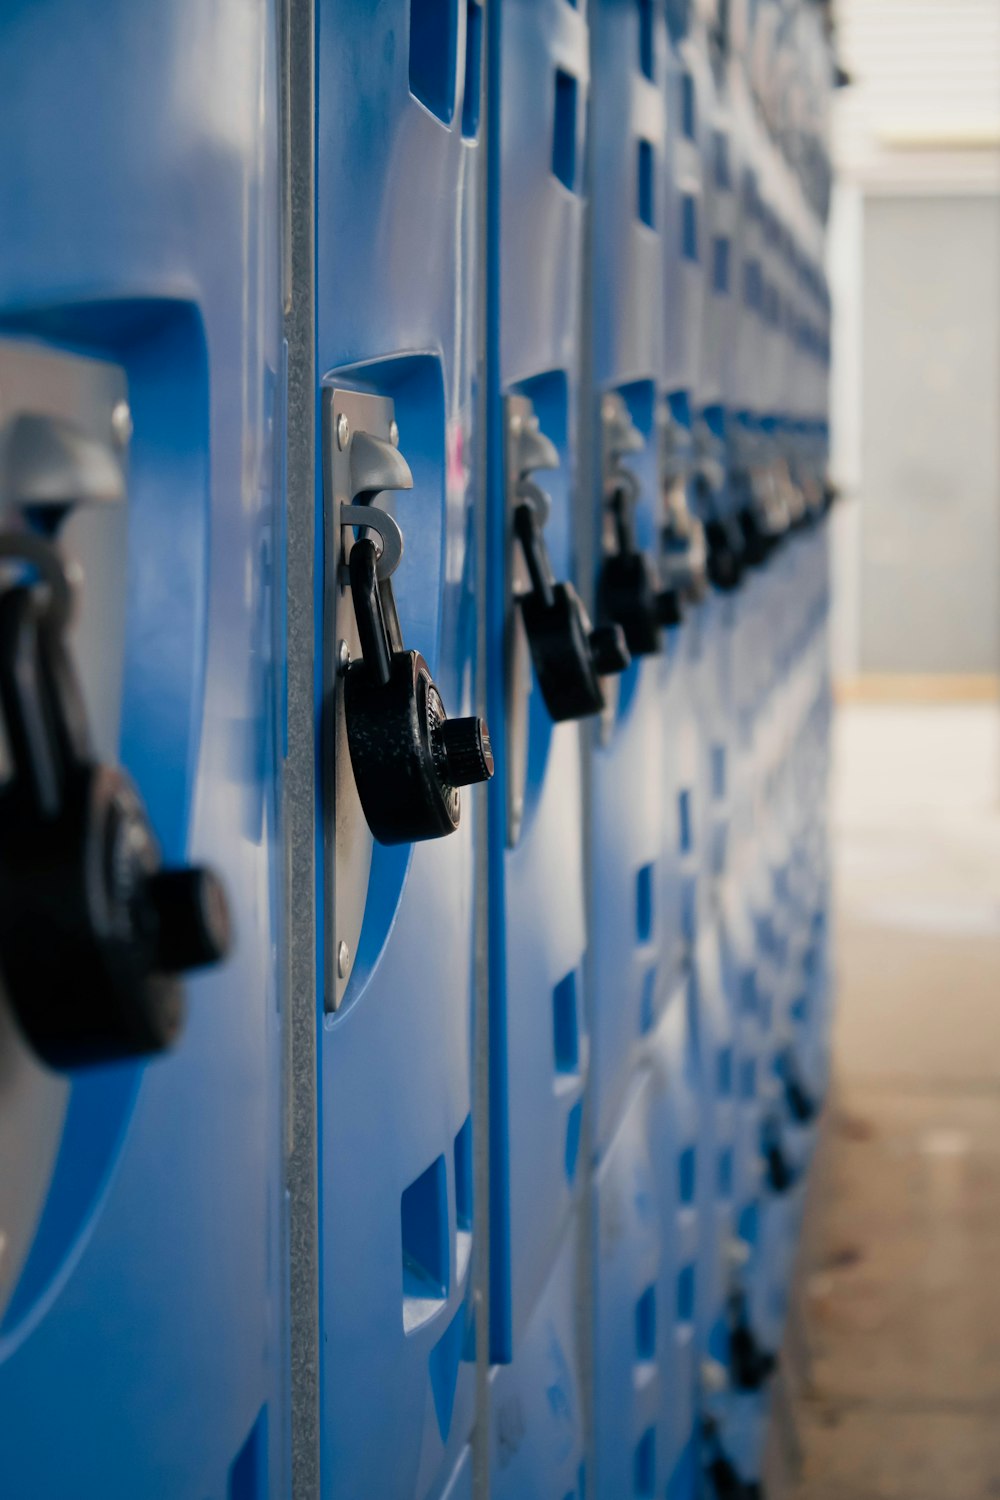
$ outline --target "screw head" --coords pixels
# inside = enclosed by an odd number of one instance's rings
[[[350,951],[346,942],[342,940],[338,943],[337,956],[337,969],[338,975],[341,979],[346,978],[350,967]]]
[[[398,447],[399,443],[399,429],[398,424],[394,418],[390,423],[389,430],[389,437],[390,441],[394,446]]]
[[[346,414],[342,412],[338,416],[336,426],[336,432],[338,448],[342,450],[346,447],[350,436],[350,426],[348,418]]]
[[[338,673],[342,675],[346,672],[351,660],[350,651],[346,640],[342,639],[338,642],[336,656]]]
[[[114,406],[111,413],[111,431],[113,440],[118,448],[125,448],[130,441],[133,434],[133,423],[129,405],[126,400],[120,400]]]

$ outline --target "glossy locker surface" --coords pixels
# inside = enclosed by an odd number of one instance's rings
[[[364,885],[343,843],[334,850],[319,898],[324,986],[320,1007],[321,1466],[323,1494],[352,1500],[362,1493],[409,1500],[437,1495],[447,1483],[472,1428],[474,1389],[471,1271],[473,1255],[472,1019],[474,858],[472,798],[465,791],[459,830],[444,838],[372,848],[356,950],[341,956],[334,901],[336,880]],[[450,716],[471,713],[475,648],[474,403],[477,135],[478,8],[364,4],[325,0],[317,11],[317,369],[322,386],[392,399],[400,452],[412,471],[413,489],[377,497],[404,533],[404,555],[392,579],[404,644],[424,656]],[[329,599],[317,611],[317,662],[329,648]],[[327,553],[341,544],[335,519],[316,526]],[[334,836],[329,785],[323,807],[324,837]],[[336,979],[348,979],[335,1013]]]
[[[491,934],[491,1235],[490,1360],[516,1361],[564,1240],[585,1165],[581,1157],[581,1120],[589,1051],[582,991],[582,962],[585,949],[580,724],[552,721],[533,670],[517,674],[513,648],[516,608],[508,595],[511,486],[509,428],[510,397],[529,403],[540,433],[552,443],[556,464],[531,475],[552,502],[543,531],[556,579],[574,579],[573,512],[579,481],[580,306],[583,242],[585,139],[588,81],[587,14],[558,0],[509,0],[491,11],[493,175],[490,190],[489,414],[495,459],[489,478],[489,562],[488,687],[498,771],[490,806]],[[541,1494],[552,1480],[539,1473],[534,1480]]]
[[[237,943],[228,965],[188,982],[188,1024],[174,1051],[149,1062],[100,1067],[69,1078],[63,1129],[34,1239],[0,1329],[0,1462],[6,1493],[41,1500],[96,1496],[202,1500],[286,1494],[280,1152],[281,996],[277,987],[279,855],[274,843],[281,658],[275,639],[275,593],[280,586],[284,401],[280,328],[277,35],[273,8],[178,3],[163,5],[15,5],[5,10],[1,67],[4,135],[18,144],[0,163],[0,317],[6,335],[111,361],[125,372],[132,426],[127,473],[127,570],[110,585],[122,590],[125,641],[118,745],[169,859],[207,858],[221,871],[233,910]],[[81,609],[91,623],[107,603],[84,582]],[[44,1440],[42,1413],[57,1414],[58,1441]]]
[[[591,222],[592,242],[590,412],[593,476],[584,521],[596,543],[595,582],[599,602],[606,559],[606,503],[621,482],[631,489],[636,542],[657,569],[660,525],[658,381],[662,361],[663,325],[656,313],[663,295],[663,202],[664,100],[655,75],[662,58],[660,11],[619,0],[606,0],[590,10],[595,77],[592,105]],[[661,652],[634,655],[592,743],[590,805],[592,931],[590,953],[594,1150],[599,1156],[612,1135],[643,1040],[655,1020],[661,952],[672,945],[664,927],[672,913],[661,898],[664,806],[662,685],[666,627],[657,628]],[[628,435],[618,454],[607,423],[616,406]]]

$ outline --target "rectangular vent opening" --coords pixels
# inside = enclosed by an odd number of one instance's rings
[[[655,1431],[651,1426],[643,1434],[635,1450],[634,1461],[634,1493],[637,1500],[652,1500],[655,1488]]]
[[[261,1409],[247,1438],[230,1467],[227,1486],[227,1500],[266,1500],[268,1489],[268,1409],[265,1404]]]
[[[656,1298],[655,1287],[651,1286],[645,1290],[637,1301],[635,1314],[636,1330],[636,1360],[643,1363],[654,1361],[656,1356]]]
[[[553,988],[553,1032],[555,1067],[558,1073],[574,1074],[579,1071],[579,1028],[576,971],[571,971]]]
[[[447,1173],[445,1158],[441,1155],[403,1191],[401,1198],[401,1218],[404,1328],[409,1332],[433,1315],[448,1295],[450,1262],[448,1222]]]
[[[654,166],[654,152],[652,143],[641,138],[637,145],[637,195],[636,210],[639,220],[652,229],[655,225]]]
[[[713,797],[718,800],[723,800],[726,795],[726,750],[724,745],[714,745],[711,751],[711,777]]]
[[[457,59],[457,0],[410,0],[409,69],[409,85],[411,93],[432,113],[447,126],[451,124],[454,112]]]
[[[554,116],[552,150],[552,172],[560,182],[571,191],[575,191],[576,183],[577,113],[578,83],[574,76],[558,68],[555,73]]]
[[[638,869],[636,876],[636,927],[637,941],[642,944],[648,943],[652,937],[654,910],[654,865],[649,863]]]
[[[686,72],[681,77],[681,114],[683,135],[692,142],[696,136],[696,102],[694,76]]]
[[[454,1157],[456,1214],[457,1228],[462,1231],[471,1231],[473,1222],[473,1170],[472,1147],[472,1118],[470,1113],[455,1138],[454,1147]]]
[[[476,138],[479,126],[481,98],[482,35],[483,12],[481,0],[467,0],[466,13],[466,42],[462,121],[462,135],[470,139]]]
[[[698,223],[697,200],[694,194],[684,193],[681,202],[681,251],[683,258],[695,262],[699,260],[698,237]]]
[[[654,80],[654,15],[653,0],[638,0],[639,46],[639,66],[642,73],[647,79]]]
[[[690,790],[684,789],[679,792],[678,797],[679,847],[681,854],[690,854],[693,848],[693,840],[691,798]]]
[[[730,242],[727,236],[719,236],[714,239],[713,252],[713,290],[719,294],[728,294],[730,281]]]
[[[693,1322],[695,1307],[695,1268],[693,1264],[688,1264],[682,1268],[678,1275],[677,1282],[677,1319],[680,1324]]]
[[[679,1200],[682,1205],[689,1205],[694,1202],[696,1183],[696,1157],[694,1145],[689,1145],[682,1150],[678,1159],[679,1191]]]

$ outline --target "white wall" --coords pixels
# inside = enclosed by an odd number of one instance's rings
[[[1000,194],[1000,0],[839,0],[836,9],[838,55],[854,82],[836,96],[833,119],[834,156],[838,175],[830,222],[828,266],[835,307],[832,384],[832,470],[845,495],[833,522],[834,617],[833,626],[834,671],[841,678],[857,675],[860,659],[861,500],[864,484],[861,459],[865,417],[862,369],[865,284],[863,248],[865,203],[872,195]],[[982,337],[1000,339],[1000,330],[983,328]]]

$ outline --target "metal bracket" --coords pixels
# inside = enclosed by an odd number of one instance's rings
[[[528,750],[529,702],[533,681],[531,652],[517,599],[532,586],[522,551],[514,535],[514,512],[526,499],[534,506],[543,525],[551,509],[548,495],[529,477],[537,469],[558,469],[560,462],[558,452],[551,440],[542,432],[530,398],[511,394],[504,399],[506,534],[505,682],[506,693],[505,718],[507,779],[507,845],[514,846],[519,838],[524,813]]]
[[[346,567],[356,529],[375,537],[381,548],[377,572],[380,579],[392,575],[403,553],[403,536],[388,506],[393,504],[388,492],[413,487],[409,467],[397,447],[398,435],[392,399],[326,386],[322,399],[324,510],[323,739],[324,864],[327,940],[323,1006],[329,1014],[340,1008],[353,969],[364,919],[374,843],[357,792],[349,751],[344,706],[343,675],[350,661],[362,654]]]

